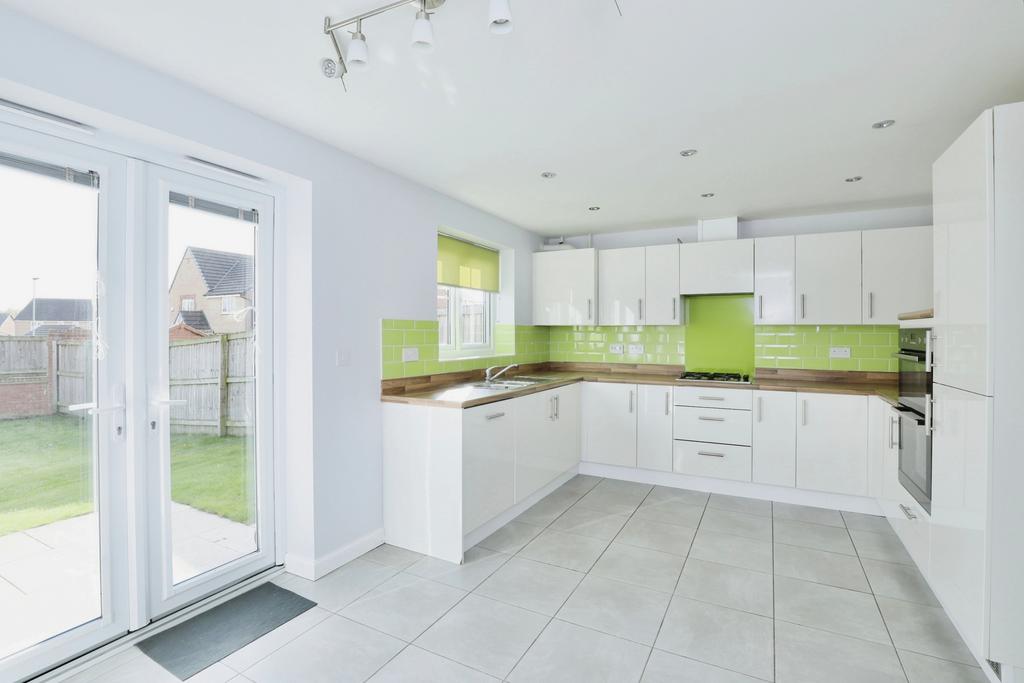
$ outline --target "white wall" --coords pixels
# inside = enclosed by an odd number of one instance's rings
[[[381,428],[379,332],[381,318],[432,319],[435,315],[435,237],[438,226],[447,226],[514,249],[517,286],[515,305],[517,323],[530,323],[530,253],[540,241],[533,234],[225,102],[176,80],[0,7],[0,97],[27,103],[118,128],[117,135],[153,138],[156,130],[210,149],[309,181],[304,190],[311,191],[311,243],[303,241],[301,224],[278,226],[282,241],[292,244],[281,285],[312,294],[285,303],[301,312],[294,315],[297,328],[289,330],[288,362],[311,377],[311,392],[292,382],[286,416],[295,433],[287,457],[308,465],[301,481],[289,481],[286,491],[304,528],[289,528],[289,535],[308,534],[311,550],[299,550],[303,561],[318,561],[321,569],[344,556],[346,546],[377,533],[381,526]],[[288,215],[303,216],[302,182],[295,182]],[[335,365],[338,350],[350,358],[349,364]],[[303,446],[301,432],[311,432]]]

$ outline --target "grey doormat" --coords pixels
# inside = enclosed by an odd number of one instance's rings
[[[271,583],[266,583],[139,643],[138,647],[151,658],[181,680],[185,680],[288,621],[314,607],[315,603],[297,594]]]

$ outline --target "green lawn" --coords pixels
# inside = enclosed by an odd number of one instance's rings
[[[92,511],[91,457],[87,434],[82,431],[83,422],[79,417],[50,416],[0,421],[0,536]],[[246,493],[252,476],[247,470],[244,438],[197,435],[172,435],[172,500],[241,522],[250,523],[253,517]]]

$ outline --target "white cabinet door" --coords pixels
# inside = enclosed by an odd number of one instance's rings
[[[555,415],[554,392],[542,392],[495,404],[514,403],[515,407],[515,503],[521,502],[549,482],[556,474],[556,446],[553,442]]]
[[[992,395],[989,316],[991,307],[993,240],[990,196],[993,180],[993,119],[991,110],[975,121],[933,165],[933,218],[936,228],[934,247],[935,256],[934,331],[936,340],[934,378],[935,382],[985,395]]]
[[[675,325],[681,323],[681,308],[679,278],[679,244],[644,247],[645,261],[645,295],[643,309],[643,325]]]
[[[835,233],[795,236],[795,248],[796,324],[862,324],[861,307],[861,232],[840,232]]]
[[[581,387],[579,383],[545,392],[554,394],[555,418],[552,431],[552,454],[553,462],[552,473],[556,476],[578,466],[580,459],[580,447]]]
[[[533,254],[533,320],[535,325],[596,325],[597,258],[595,249],[575,249],[566,251],[539,252]]]
[[[913,227],[866,231],[862,232],[862,252],[863,310],[862,317],[864,324],[898,324],[898,314],[932,308],[933,272],[932,226]]]
[[[672,471],[673,449],[673,427],[672,386],[638,385],[637,441],[637,467],[668,472]]]
[[[462,433],[462,505],[463,533],[470,532],[515,504],[515,406],[512,400],[463,410]]]
[[[644,294],[644,247],[599,250],[598,284],[599,315],[598,320],[601,325],[640,325]]]
[[[688,243],[679,245],[680,266],[680,294],[687,295],[727,293],[748,293],[754,291],[754,266],[753,241],[744,239],[707,242]]]
[[[864,496],[868,494],[867,475],[867,396],[806,393],[797,393],[798,408],[796,484],[798,488]]]
[[[878,397],[871,397],[869,401],[868,422],[868,496],[884,500],[895,500],[899,498],[902,488],[898,481],[899,427],[899,412],[887,401]]]
[[[758,238],[754,240],[754,256],[755,324],[795,324],[795,236],[782,236],[780,237]]]
[[[637,424],[637,385],[594,382],[584,382],[582,392],[584,445],[582,459],[591,462],[629,467],[637,467],[636,446]]]
[[[771,391],[754,391],[754,398],[752,464],[752,478],[754,482],[773,485],[794,487],[796,483],[796,447],[797,395],[793,392]]]

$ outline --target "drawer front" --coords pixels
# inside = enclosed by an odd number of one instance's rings
[[[674,441],[674,471],[689,475],[710,477],[751,482],[751,447],[684,441]]]
[[[685,386],[674,388],[674,405],[679,406],[704,407],[735,409],[751,411],[752,406],[752,389],[726,389],[706,387]]]
[[[732,410],[708,408],[697,408],[685,406],[676,406],[673,415],[674,424],[673,439],[750,446],[752,429],[751,412],[742,410]]]

